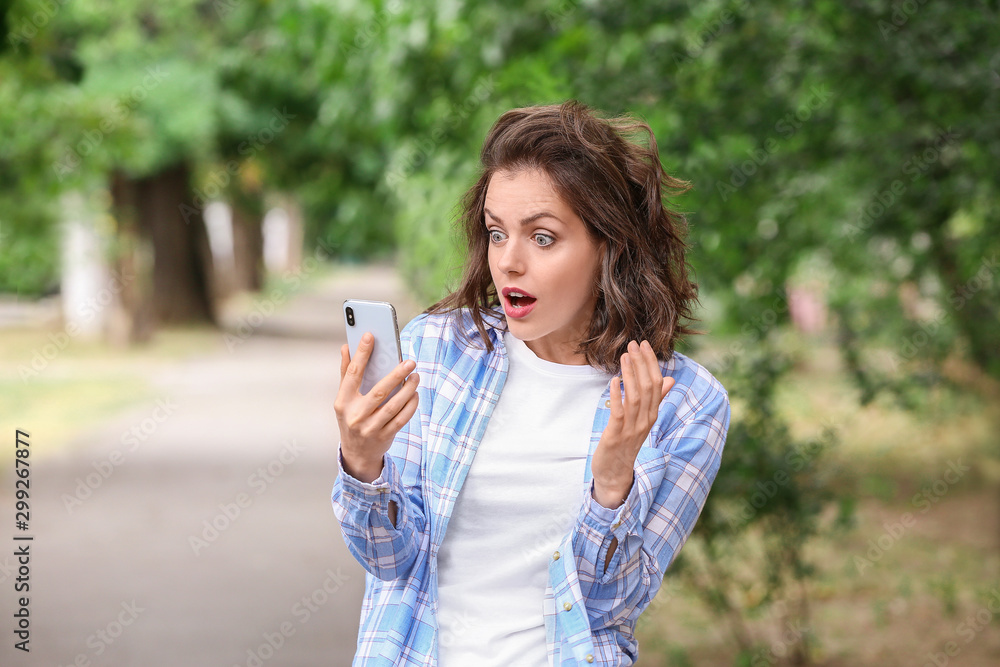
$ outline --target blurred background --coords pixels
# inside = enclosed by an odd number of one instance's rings
[[[356,637],[364,572],[347,553],[329,502],[338,436],[331,403],[338,387],[343,298],[393,300],[402,325],[456,284],[462,254],[452,226],[459,197],[475,180],[479,146],[492,123],[505,109],[575,98],[610,114],[631,113],[651,124],[665,169],[694,187],[670,203],[688,214],[691,265],[701,289],[700,328],[678,348],[711,370],[731,392],[733,417],[721,470],[699,524],[637,628],[641,665],[995,665],[1000,663],[1000,37],[998,2],[616,2],[576,1],[448,2],[18,0],[0,3],[0,420],[6,442],[21,428],[31,442],[31,653],[16,651],[11,632],[16,570],[13,547],[0,549],[5,665],[349,665]],[[2,458],[5,535],[15,536],[14,446]]]

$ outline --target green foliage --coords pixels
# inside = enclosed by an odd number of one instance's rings
[[[66,2],[27,36],[35,4],[22,0],[0,13],[10,31],[0,54],[0,290],[39,294],[56,282],[55,205],[62,192],[105,180],[113,167],[144,175],[182,158],[196,165],[200,189],[281,190],[301,202],[309,236],[355,260],[396,252],[400,267],[422,299],[431,303],[457,282],[462,253],[454,224],[459,197],[476,177],[478,150],[491,123],[507,108],[576,98],[609,113],[632,112],[652,125],[666,170],[695,186],[676,206],[688,212],[692,265],[713,314],[712,332],[736,337],[719,360],[689,343],[734,396],[734,416],[721,473],[678,571],[692,574],[707,603],[726,615],[750,662],[754,643],[739,620],[791,596],[790,614],[805,613],[801,586],[812,570],[802,553],[808,541],[850,522],[851,501],[832,492],[822,453],[836,444],[836,425],[819,441],[796,441],[774,403],[774,388],[788,368],[775,337],[789,322],[788,288],[807,281],[819,285],[836,324],[838,346],[866,405],[886,393],[906,408],[919,409],[925,388],[944,381],[943,361],[955,357],[1000,378],[1000,188],[994,172],[1000,157],[998,58],[1000,23],[996,3],[891,3],[884,0],[662,3],[524,0],[504,4],[386,0],[311,3],[183,1],[154,6],[134,0]],[[776,490],[745,519],[734,520],[770,481]],[[824,507],[839,518],[821,524]],[[761,566],[748,573],[738,559]]]
[[[48,138],[58,130],[58,120],[47,116],[46,99],[16,74],[13,65],[0,59],[0,292],[10,292],[22,296],[37,296],[54,288],[58,283],[58,246],[54,227],[58,212],[55,203],[57,191],[50,176],[50,166],[56,157]],[[25,118],[37,118],[37,122],[25,122]]]
[[[0,217],[0,292],[9,292],[21,297],[39,296],[53,290],[58,285],[58,266],[59,248],[53,225],[48,224],[47,211],[39,211],[35,214],[44,221],[40,224],[32,225],[32,217],[23,213],[6,223]],[[0,206],[7,202],[0,201]],[[27,224],[25,228],[18,227]]]
[[[466,9],[459,17],[470,30],[455,29],[441,13],[429,12],[427,21],[447,36],[448,47],[465,55],[462,64],[445,62],[425,81],[426,69],[412,69],[426,98],[417,108],[434,110],[435,95],[454,95],[448,82],[468,81],[476,63],[497,80],[495,116],[508,107],[577,98],[612,113],[635,111],[654,127],[666,168],[695,185],[680,206],[689,212],[692,265],[724,317],[715,330],[739,334],[738,350],[716,371],[739,401],[721,471],[691,544],[713,576],[697,578],[702,597],[733,620],[734,635],[752,658],[754,642],[739,620],[781,602],[790,616],[805,615],[804,583],[813,571],[803,552],[809,540],[850,525],[854,501],[833,492],[822,452],[836,443],[835,426],[818,441],[796,442],[773,404],[772,390],[787,368],[767,339],[789,321],[786,287],[801,279],[821,280],[838,328],[843,355],[868,403],[885,390],[912,408],[919,402],[913,388],[941,379],[926,373],[964,342],[983,371],[997,372],[980,350],[996,350],[997,310],[990,306],[996,282],[984,262],[995,247],[997,225],[989,223],[997,190],[987,157],[1000,151],[996,117],[980,110],[996,98],[988,55],[975,45],[998,40],[994,9],[982,7],[964,13],[942,6],[907,17],[903,40],[877,42],[879,18],[895,9],[878,3],[823,4],[815,9],[800,3],[707,2],[698,4],[626,2],[607,9],[592,3],[530,3],[508,8],[500,30],[480,32],[491,11]],[[942,146],[931,167],[915,166],[920,177],[871,225],[858,212],[885,193],[935,141],[935,127],[960,122],[971,139]],[[424,161],[397,193],[443,206],[452,201],[453,160]],[[440,275],[452,258],[414,251],[405,266],[410,276]],[[425,233],[440,233],[418,213],[398,217],[404,248]],[[939,309],[933,329],[900,298],[908,290]],[[464,142],[457,136],[449,143],[471,163],[486,128],[469,129]],[[731,521],[735,515],[770,483],[776,492],[745,521]],[[978,297],[956,308],[955,294],[979,272]],[[439,61],[438,42],[413,46],[414,60]],[[421,116],[403,135],[426,140],[434,125]],[[808,660],[808,637],[800,638],[799,659]],[[833,523],[820,524],[826,507],[833,509]],[[923,49],[917,68],[908,54]]]
[[[456,288],[461,276],[462,250],[464,243],[457,222],[459,211],[458,202],[464,192],[463,183],[470,183],[474,177],[468,168],[468,162],[442,150],[430,159],[436,163],[451,161],[454,166],[448,171],[445,166],[438,169],[450,175],[442,183],[449,187],[430,182],[432,176],[425,172],[400,180],[393,194],[402,202],[397,218],[398,266],[410,279],[413,290],[424,303],[430,304],[445,296],[449,288]]]
[[[722,467],[687,548],[680,553],[668,577],[680,577],[714,613],[727,620],[735,641],[750,658],[765,638],[754,636],[747,621],[768,614],[776,617],[778,629],[791,617],[809,627],[808,603],[804,583],[816,569],[805,555],[810,540],[836,535],[853,524],[853,501],[834,489],[833,480],[838,472],[825,455],[837,444],[839,424],[827,421],[813,437],[802,441],[792,437],[775,401],[775,389],[782,376],[789,370],[791,360],[780,353],[780,346],[772,335],[725,369],[714,369],[730,393],[734,418],[729,431]],[[811,636],[805,632],[788,648],[790,654],[808,655]]]

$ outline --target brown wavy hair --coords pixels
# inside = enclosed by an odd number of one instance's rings
[[[655,138],[648,124],[629,116],[603,118],[581,102],[570,100],[562,104],[519,108],[504,112],[489,131],[481,151],[481,176],[462,198],[460,224],[468,247],[461,286],[423,312],[436,314],[467,307],[488,351],[493,351],[483,318],[485,311],[503,312],[488,263],[489,238],[484,219],[484,203],[489,182],[495,173],[540,169],[549,177],[556,191],[581,219],[595,244],[605,240],[595,308],[587,333],[577,348],[591,365],[613,373],[620,372],[620,359],[630,340],[648,340],[659,359],[670,359],[679,336],[704,333],[688,327],[692,307],[698,298],[698,285],[689,279],[685,257],[687,225],[685,216],[664,206],[664,197],[688,191],[690,184],[667,174],[661,166]],[[646,137],[644,143],[632,137]]]

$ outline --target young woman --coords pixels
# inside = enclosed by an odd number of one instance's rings
[[[701,366],[673,349],[678,336],[694,333],[685,323],[698,292],[685,267],[684,217],[664,207],[663,196],[686,185],[663,172],[652,133],[644,123],[599,117],[583,104],[574,103],[518,109],[502,114],[487,136],[481,153],[482,175],[464,198],[462,220],[469,251],[460,287],[409,323],[401,334],[405,361],[364,396],[357,391],[372,344],[364,340],[352,361],[346,344],[342,349],[342,382],[335,403],[341,438],[332,502],[348,548],[367,571],[355,665],[474,666],[633,665],[639,655],[633,627],[660,587],[663,575],[692,531],[718,470],[729,422],[729,401],[725,389]],[[402,389],[380,408],[386,393],[406,378]],[[648,147],[630,138],[639,132],[648,136]]]

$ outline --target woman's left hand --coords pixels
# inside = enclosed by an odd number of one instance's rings
[[[657,418],[660,403],[674,384],[674,378],[663,377],[655,354],[646,340],[639,344],[630,340],[627,352],[621,356],[621,376],[613,379],[611,389],[611,417],[591,460],[591,469],[594,480],[594,496],[598,503],[607,508],[617,508],[627,496],[632,486],[636,456]],[[622,382],[624,382],[625,398],[622,397]]]

